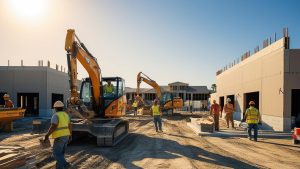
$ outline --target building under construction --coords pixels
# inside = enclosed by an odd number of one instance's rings
[[[63,68],[56,65],[56,69],[50,68],[49,61],[47,66],[43,66],[42,61],[39,61],[39,66],[23,66],[22,61],[20,66],[0,66],[0,105],[4,105],[4,101],[2,97],[7,92],[11,97],[11,99],[14,103],[15,107],[21,107],[26,109],[25,116],[37,116],[44,117],[52,115],[52,106],[54,102],[58,100],[65,101],[69,96],[69,85],[68,81],[69,79],[68,75]]]
[[[264,41],[262,50],[257,46],[251,56],[249,51],[243,55],[240,60],[237,60],[217,72],[216,79],[217,92],[211,95],[213,99],[214,99],[223,107],[227,98],[231,98],[236,109],[233,117],[237,120],[241,120],[250,100],[255,101],[257,108],[261,111],[263,123],[263,128],[278,131],[288,131],[294,127],[295,119],[300,113],[300,66],[300,49],[290,49],[290,38],[288,35],[288,30],[284,29],[283,34],[283,38],[277,40],[275,35],[274,41],[272,44],[271,38]]]

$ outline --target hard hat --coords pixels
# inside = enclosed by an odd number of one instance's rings
[[[255,105],[255,102],[254,101],[250,101],[249,104],[250,105]]]
[[[10,98],[10,96],[8,94],[4,94],[3,98]]]
[[[232,100],[229,98],[227,98],[227,102],[230,102]]]
[[[64,103],[60,101],[56,101],[53,106],[55,108],[64,107]]]

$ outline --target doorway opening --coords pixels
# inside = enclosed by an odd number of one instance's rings
[[[227,98],[230,98],[231,102],[229,103],[233,104],[234,107],[235,105],[235,96],[233,95],[228,95]]]
[[[245,93],[244,96],[245,100],[244,101],[244,105],[243,118],[246,110],[246,109],[250,107],[249,104],[250,101],[254,101],[255,103],[255,109],[256,107],[259,111],[259,92],[252,92],[248,93]]]
[[[63,94],[60,94],[52,93],[52,99],[51,106],[53,109],[53,106],[56,101],[60,101],[64,102]]]
[[[292,128],[296,127],[296,119],[300,114],[300,106],[299,102],[300,98],[300,89],[292,89],[291,108],[291,128],[294,129]],[[298,127],[300,124],[297,124]]]
[[[219,104],[221,107],[221,111],[223,111],[224,103],[224,96],[220,97],[219,98]]]
[[[0,105],[5,105],[5,102],[3,98],[4,95],[8,93],[4,92],[0,92]]]
[[[22,108],[26,109],[25,114],[25,116],[30,117],[34,116],[38,116],[39,114],[39,93],[17,93],[17,103],[18,107],[22,107]]]

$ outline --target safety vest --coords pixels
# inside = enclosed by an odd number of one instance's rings
[[[251,107],[247,109],[246,113],[247,117],[246,122],[249,124],[257,124],[259,120],[259,112],[256,108],[252,107]]]
[[[60,111],[62,112],[57,112],[56,115],[58,118],[58,125],[55,131],[53,132],[51,137],[54,139],[60,137],[64,136],[68,136],[71,135],[69,128],[70,119],[68,114],[66,112]]]
[[[137,107],[138,104],[135,100],[132,105],[133,107]]]
[[[159,110],[160,106],[158,105],[154,105],[153,104],[152,109],[153,116],[160,115],[160,111]]]
[[[113,91],[113,85],[106,85],[105,88],[105,93],[112,93]]]

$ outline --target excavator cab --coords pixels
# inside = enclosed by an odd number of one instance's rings
[[[116,100],[123,97],[125,93],[125,83],[124,79],[123,79],[119,77],[104,77],[106,78],[102,78],[102,89],[103,89],[102,93],[103,93],[102,97],[104,101],[104,107],[106,108]]]
[[[175,97],[173,93],[167,92],[165,93],[163,93],[160,101],[160,104],[163,105],[163,110],[168,110],[176,108],[181,108],[183,106],[183,102],[181,98],[179,97]]]
[[[96,98],[93,98],[92,90],[92,86],[90,78],[84,78],[81,87],[80,98],[83,102],[86,107],[90,110],[95,110],[96,113],[97,111],[97,116],[104,117],[104,116],[111,117],[118,117],[124,114],[125,114],[125,108],[124,106],[124,111],[122,105],[126,105],[126,97],[124,97],[125,91],[125,80],[119,77],[104,77],[106,78],[102,78],[101,91],[101,99],[99,98],[97,99],[101,100],[100,108],[97,109],[94,104]]]

